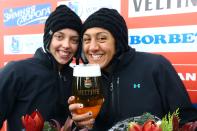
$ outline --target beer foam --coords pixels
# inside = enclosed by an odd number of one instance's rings
[[[82,65],[75,65],[73,69],[74,69],[73,72],[73,76],[80,77],[96,77],[101,76],[101,72],[100,67],[98,64],[86,64]]]

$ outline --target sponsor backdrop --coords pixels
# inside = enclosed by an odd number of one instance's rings
[[[30,57],[34,54],[35,50],[42,45],[43,26],[46,19],[50,13],[57,5],[64,4],[68,5],[71,8],[80,16],[83,21],[87,18],[87,16],[102,7],[115,8],[123,15],[129,28],[129,45],[139,51],[143,51],[161,54],[170,60],[177,71],[181,79],[184,83],[191,99],[194,105],[197,105],[197,0],[63,0],[30,0],[32,1],[26,0],[0,0],[0,13],[1,11],[0,20],[0,67],[3,67],[8,61],[22,59]]]

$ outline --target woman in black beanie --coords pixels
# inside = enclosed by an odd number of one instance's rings
[[[68,98],[71,94],[72,69],[69,65],[75,55],[77,58],[77,51],[80,44],[80,35],[82,23],[79,17],[71,9],[64,5],[60,5],[52,12],[46,21],[45,25],[43,41],[45,47],[37,49],[33,57],[28,59],[18,61],[14,61],[7,64],[0,72],[0,128],[5,120],[7,120],[8,126],[8,131],[19,131],[23,130],[24,126],[22,124],[21,117],[26,115],[26,114],[30,115],[36,110],[40,112],[45,121],[52,119],[57,120],[62,126],[67,118],[69,114],[68,105],[66,104]]]
[[[174,112],[179,108],[180,125],[184,124],[190,121],[197,121],[197,111],[193,106],[183,84],[172,65],[167,59],[160,55],[136,51],[128,45],[128,28],[122,16],[114,9],[102,8],[89,16],[84,23],[82,28],[83,50],[84,55],[87,61],[92,64],[99,64],[102,69],[102,73],[105,101],[96,120],[93,119],[88,113],[80,115],[75,114],[75,109],[80,108],[80,104],[71,104],[69,108],[73,116],[72,118],[79,127],[82,127],[95,123],[92,130],[97,131],[105,131],[112,127],[116,123],[127,118],[141,115],[146,112],[161,118],[170,112]],[[70,97],[67,103],[72,103],[75,97]]]

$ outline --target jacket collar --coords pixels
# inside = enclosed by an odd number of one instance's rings
[[[110,65],[107,69],[107,71],[103,71],[103,73],[112,74],[115,72],[119,71],[124,70],[124,67],[130,63],[135,55],[135,51],[136,53],[135,49],[131,48],[127,51],[125,52],[123,52],[120,56],[116,57],[118,56],[115,56],[110,63]]]
[[[45,52],[43,48],[41,47],[42,48],[38,48],[35,53],[34,56],[34,58],[38,58],[37,59],[41,60],[44,65],[51,69],[51,68],[54,69],[54,70],[59,72],[58,70],[58,66],[57,66],[58,64],[54,57],[49,53]],[[62,72],[68,69],[68,68],[72,68],[68,65],[70,64],[72,60],[70,60],[67,64],[66,63],[62,69],[61,68],[61,72]]]
[[[52,62],[51,59],[48,55],[47,52],[46,54],[42,48],[38,48],[35,53],[33,57],[39,60],[46,66],[51,69],[51,68],[55,67],[54,66]]]

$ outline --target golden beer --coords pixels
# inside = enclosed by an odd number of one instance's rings
[[[92,65],[89,64],[85,65],[76,65],[74,68],[73,74],[74,78],[73,80],[73,84],[72,91],[73,89],[73,94],[75,97],[75,103],[81,103],[83,104],[83,108],[77,110],[76,113],[81,114],[82,114],[86,113],[90,111],[93,113],[93,117],[96,118],[100,110],[102,103],[103,105],[104,100],[101,89],[102,88],[101,83],[101,74],[99,65]]]

